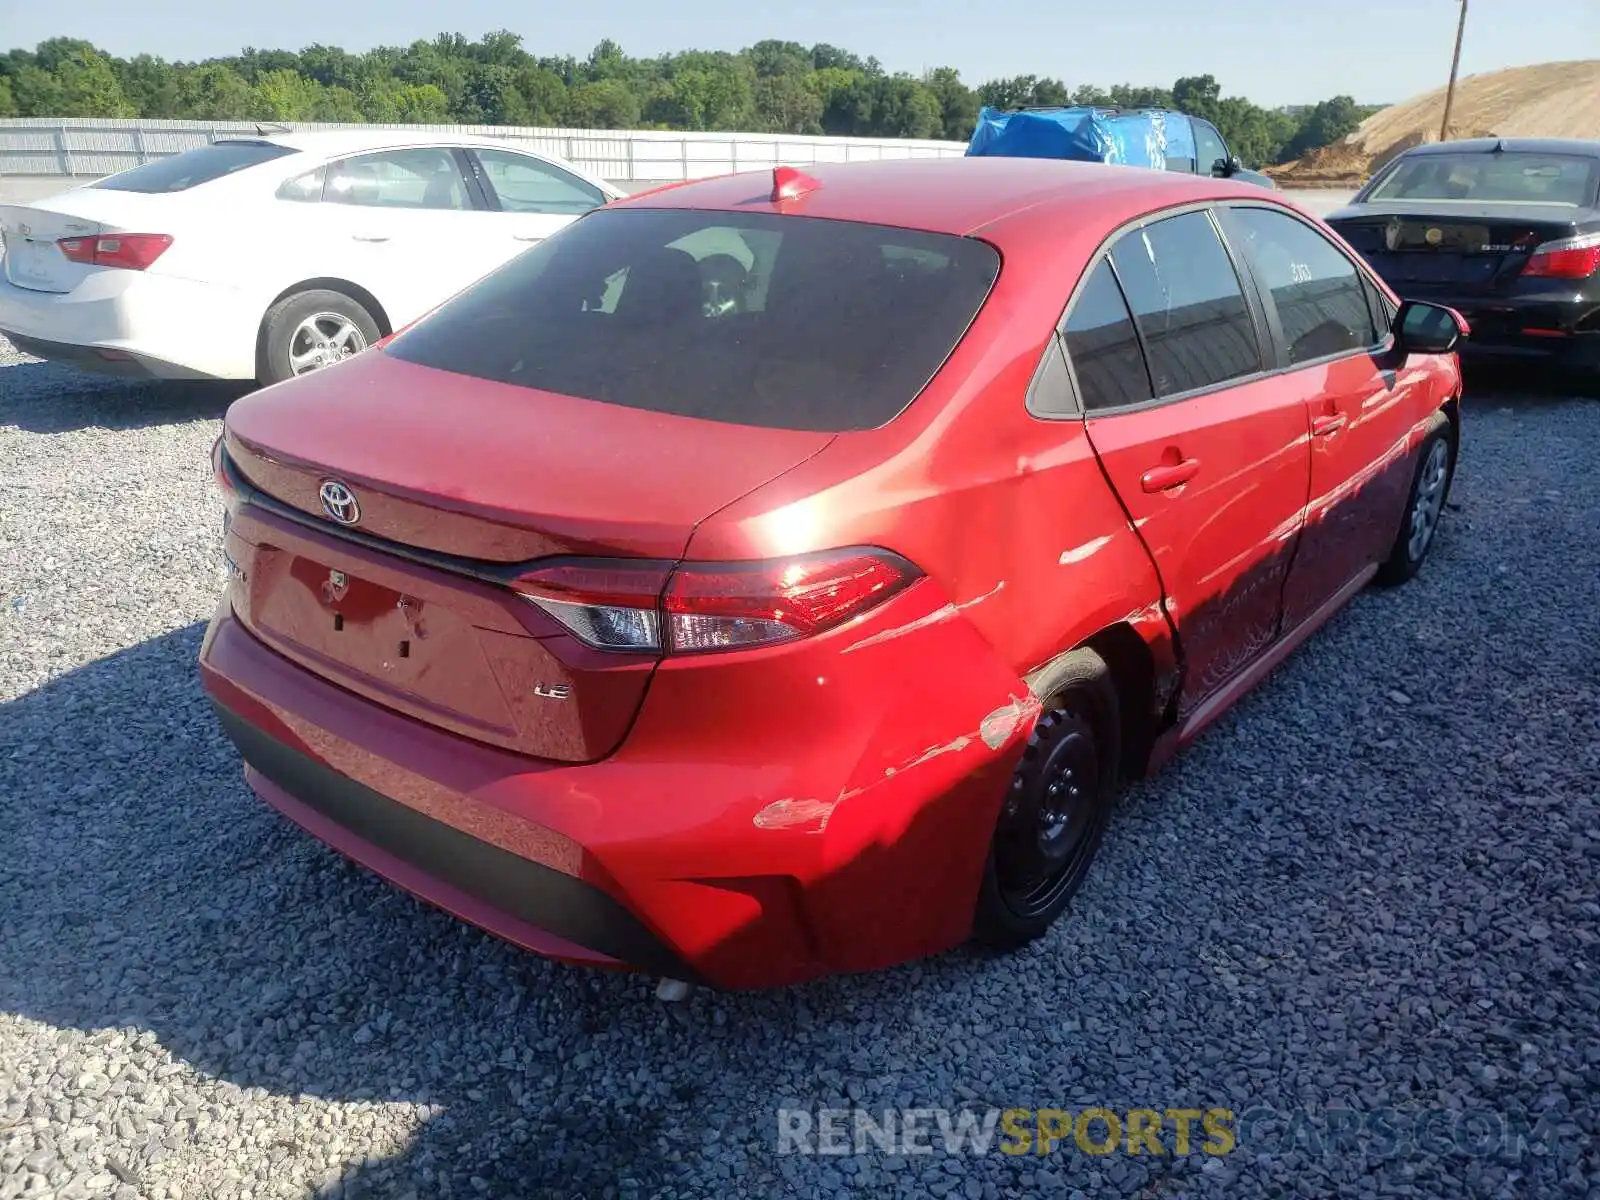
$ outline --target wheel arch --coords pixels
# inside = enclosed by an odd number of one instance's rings
[[[1066,661],[1080,650],[1092,650],[1106,662],[1117,697],[1120,721],[1121,773],[1126,780],[1145,775],[1161,721],[1157,711],[1158,667],[1156,653],[1130,621],[1120,621],[1104,628],[1055,657],[1024,678],[1035,698],[1048,701],[1056,688]]]
[[[268,316],[274,307],[291,296],[310,291],[325,290],[340,293],[362,305],[378,325],[380,336],[387,336],[393,332],[392,322],[383,306],[371,292],[350,280],[337,277],[313,277],[296,282],[282,289],[268,301],[262,311],[256,335],[256,352],[258,361],[264,350]]]

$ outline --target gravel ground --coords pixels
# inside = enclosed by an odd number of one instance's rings
[[[1470,403],[1457,502],[1427,572],[1400,592],[1366,594],[1164,775],[1130,794],[1075,917],[1021,957],[993,960],[962,952],[895,971],[779,993],[655,1001],[648,981],[552,966],[455,923],[325,852],[253,800],[201,697],[192,663],[219,588],[218,517],[206,460],[228,390],[126,387],[26,360],[0,343],[0,1028],[0,1196],[218,1197],[735,1196],[874,1194],[953,1196],[1583,1196],[1600,1182],[1594,1097],[1600,1090],[1600,795],[1599,402],[1482,389]],[[1239,1149],[1224,1157],[1051,1155],[779,1155],[777,1107],[889,1107],[1232,1108],[1239,1116]],[[1542,1153],[1478,1155],[1317,1142],[1316,1131],[1339,1109],[1523,1114]],[[1259,1105],[1304,1121],[1246,1129],[1243,1114]]]

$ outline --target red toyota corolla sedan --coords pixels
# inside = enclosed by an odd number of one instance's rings
[[[965,159],[858,164],[723,177],[636,196],[585,216],[373,351],[234,403],[215,453],[232,578],[203,643],[201,674],[259,796],[318,838],[434,904],[542,955],[736,988],[881,967],[963,942],[1013,947],[1043,934],[1085,878],[1120,780],[1154,770],[1371,580],[1398,583],[1416,572],[1432,544],[1457,460],[1460,319],[1449,310],[1400,302],[1333,233],[1277,195],[1227,181],[1041,160]]]

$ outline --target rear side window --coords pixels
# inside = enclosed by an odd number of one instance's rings
[[[502,211],[559,215],[580,215],[604,204],[607,197],[596,188],[557,167],[526,155],[490,149],[473,151],[481,165],[484,176]]]
[[[746,425],[820,431],[871,429],[892,419],[918,395],[961,339],[999,275],[999,255],[990,245],[974,239],[834,220],[704,211],[600,209],[531,249],[449,302],[390,345],[389,352],[401,359],[465,375],[636,408]]]
[[[1202,212],[1168,218],[1124,235],[1112,250],[1113,263],[1144,342],[1156,397],[1166,397],[1213,386],[1260,371],[1260,349],[1239,279],[1210,219]]]
[[[262,141],[219,141],[120,172],[89,185],[96,188],[144,193],[162,193],[182,191],[254,166],[296,153],[294,149]]]
[[[1326,238],[1305,224],[1285,214],[1257,208],[1228,209],[1224,217],[1232,242],[1249,260],[1259,282],[1269,290],[1281,325],[1291,364],[1298,364],[1373,347],[1380,339],[1366,287],[1356,266]]]
[[[1063,331],[1063,340],[1077,378],[1082,405],[1089,411],[1141,403],[1152,399],[1151,384],[1130,313],[1109,261],[1102,259],[1093,271],[1074,304]]]
[[[313,203],[320,201],[323,195],[326,175],[326,166],[320,166],[313,170],[285,181],[278,189],[276,194],[279,199]]]

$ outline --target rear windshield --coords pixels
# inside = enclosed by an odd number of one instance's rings
[[[973,239],[833,220],[703,211],[596,210],[458,296],[390,345],[397,358],[470,376],[654,411],[747,425],[816,431],[874,428],[892,419],[914,399],[963,336],[998,275],[1000,259],[993,247]]]
[[[224,141],[196,148],[115,174],[92,184],[97,188],[145,193],[161,193],[182,191],[250,167],[295,153],[293,149],[263,141]]]
[[[1578,156],[1521,152],[1420,155],[1404,161],[1372,191],[1368,201],[1451,200],[1482,202],[1541,203],[1580,207],[1592,203],[1596,190],[1597,160]]]

